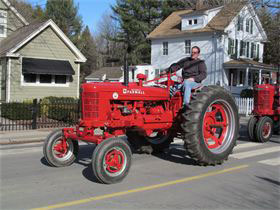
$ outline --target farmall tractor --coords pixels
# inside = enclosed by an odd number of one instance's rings
[[[166,75],[152,81],[153,86],[147,86],[149,82],[143,74],[137,74],[138,82],[128,82],[128,74],[125,70],[125,82],[107,82],[83,84],[81,89],[81,103],[82,111],[80,120],[75,128],[66,128],[52,132],[46,139],[43,149],[45,158],[50,165],[58,167],[71,165],[77,159],[79,147],[78,141],[86,141],[96,145],[92,157],[92,167],[94,175],[102,183],[110,184],[119,182],[127,176],[132,162],[132,151],[138,151],[150,145],[154,152],[161,152],[168,148],[175,137],[182,138],[188,156],[194,159],[198,164],[203,166],[221,164],[232,152],[237,140],[239,129],[239,119],[237,107],[234,99],[229,92],[218,86],[205,86],[193,91],[190,104],[186,109],[182,109],[182,95],[179,91],[171,98],[169,89],[175,82],[171,79],[172,73],[170,72]]]
[[[274,132],[279,134],[280,128],[280,74],[278,71],[277,76],[277,81],[276,85],[266,84],[256,85],[253,90],[254,100],[254,104],[253,115],[248,122],[248,134],[250,139],[259,142],[266,142],[270,139]]]

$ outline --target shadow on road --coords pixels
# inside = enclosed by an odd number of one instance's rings
[[[197,162],[187,156],[186,151],[186,150],[182,148],[182,145],[179,145],[173,144],[174,147],[170,148],[170,149],[163,153],[159,153],[153,154],[152,155],[158,158],[172,162],[187,165],[191,165],[198,166]],[[177,146],[179,147],[176,147]]]
[[[280,182],[279,181],[264,177],[256,176],[258,178],[262,180],[264,180],[277,186],[280,186]]]

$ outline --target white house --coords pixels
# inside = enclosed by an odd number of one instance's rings
[[[267,36],[255,11],[251,4],[239,3],[231,3],[224,6],[208,9],[199,8],[179,11],[174,12],[169,16],[147,36],[151,41],[151,64],[156,69],[163,70],[173,63],[183,58],[191,55],[191,47],[198,46],[201,50],[201,58],[205,60],[207,67],[208,77],[202,82],[205,84],[219,84],[228,88],[235,94],[239,94],[241,90],[250,87],[256,82],[261,82],[264,75],[272,76],[272,72],[277,70],[269,65],[262,63],[263,59],[263,52],[264,44],[267,40]]]
[[[129,69],[129,82],[136,82],[138,81],[137,76],[138,74],[142,74],[146,75],[147,79],[145,80],[152,80],[156,77],[159,76],[160,72],[159,69],[155,69],[154,66],[146,64],[139,64],[141,65],[130,66]],[[123,70],[123,74],[119,81],[123,82],[124,80],[124,72]]]

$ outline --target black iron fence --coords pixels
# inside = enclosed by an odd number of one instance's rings
[[[0,103],[0,131],[26,130],[32,129],[47,128],[61,127],[72,126],[76,124],[79,118],[79,101],[75,99],[69,98],[63,98],[58,99],[54,97],[50,97],[39,101],[36,98],[32,101],[22,102],[18,102]]]

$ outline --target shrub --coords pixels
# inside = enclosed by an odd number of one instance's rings
[[[31,120],[32,118],[32,103],[22,102],[24,103],[16,102],[13,102],[9,103],[3,103],[1,106],[1,116],[8,119],[13,120]]]
[[[253,89],[245,89],[241,91],[240,97],[243,98],[253,98]]]
[[[78,118],[78,100],[70,97],[59,97],[49,96],[51,97],[46,97],[41,100],[40,107],[41,113],[51,119],[61,121],[72,124],[76,122]]]

